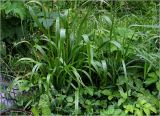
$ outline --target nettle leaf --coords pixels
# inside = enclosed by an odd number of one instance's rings
[[[145,104],[143,109],[148,109],[155,113],[157,113],[157,112],[156,108],[151,105],[150,103],[147,103]]]
[[[122,110],[120,109],[116,109],[114,113],[114,115],[118,116],[117,115],[123,116],[122,115],[124,116],[124,114],[122,114]]]
[[[140,106],[144,105],[146,102],[146,100],[142,99],[143,100],[139,100],[139,102]]]
[[[157,72],[152,72],[148,74],[148,76],[154,78],[158,77],[156,73]]]
[[[23,3],[24,2],[12,2],[12,3],[7,5],[5,8],[6,15],[7,13],[8,15],[11,11],[14,15],[18,15],[21,19],[22,21],[26,16],[27,14],[26,9]]]
[[[42,113],[42,115],[50,116],[51,115],[50,104],[49,98],[48,95],[44,94],[43,93],[40,97],[39,104],[39,108],[41,109]]]
[[[94,105],[99,106],[101,106],[101,101],[100,100],[96,100],[94,104]]]
[[[127,92],[124,92],[122,88],[119,88],[120,95],[125,99],[127,99]]]
[[[157,113],[157,111],[155,107],[150,107],[150,110],[155,113]]]
[[[121,97],[118,101],[118,106],[119,106],[123,103],[124,103],[126,99],[122,98]]]
[[[125,112],[128,113],[129,112],[133,113],[134,109],[134,106],[132,105],[127,105],[123,106],[125,108]]]
[[[146,108],[143,109],[146,115],[149,116],[150,116],[150,110],[148,109],[144,109]]]
[[[156,73],[154,72],[152,72],[148,74],[148,77],[144,83],[147,85],[149,85],[156,82],[158,79],[158,77]]]
[[[142,88],[143,88],[143,82],[139,79],[135,79],[136,89],[139,90]]]
[[[117,84],[116,82],[117,85],[122,85],[126,83],[126,80],[124,76],[119,76],[117,80]]]
[[[32,107],[31,110],[34,116],[39,116],[39,111],[36,107]]]
[[[135,115],[139,116],[143,116],[143,114],[142,110],[138,109],[135,110]]]
[[[3,10],[5,10],[8,6],[8,9],[11,5],[11,1],[7,1],[4,3],[1,2],[0,11]]]
[[[90,105],[92,104],[91,100],[88,100],[88,98],[85,102],[85,104]]]
[[[86,87],[87,93],[91,96],[93,96],[94,90],[92,87]]]
[[[13,13],[19,15],[19,17],[23,20],[25,17],[25,11],[24,11],[21,9],[17,9],[19,8],[15,9],[14,8]],[[23,11],[23,12],[22,13],[22,11]]]
[[[114,108],[110,108],[105,112],[108,114],[113,114],[115,110]]]
[[[20,91],[28,91],[30,89],[31,85],[29,82],[30,81],[24,80],[18,80],[17,83],[19,87]]]
[[[111,115],[116,116],[126,116],[125,111],[124,113],[121,109],[117,109],[111,106],[111,108],[109,105],[108,109],[100,111],[100,116],[113,116]]]

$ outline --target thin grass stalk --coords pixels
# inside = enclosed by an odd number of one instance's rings
[[[122,64],[125,78],[126,82],[126,86],[127,94],[127,99],[128,101],[129,93],[129,89],[128,82],[129,84],[128,79],[126,67],[126,65],[123,59],[122,60]]]

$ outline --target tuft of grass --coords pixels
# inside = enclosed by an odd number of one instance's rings
[[[155,26],[147,26],[156,22],[147,20],[144,25],[144,16],[139,14],[132,14],[123,16],[119,15],[120,11],[112,6],[114,3],[108,6],[103,6],[110,4],[105,1],[97,2],[100,6],[95,5],[95,10],[92,5],[96,3],[92,1],[77,1],[70,1],[63,2],[57,1],[50,6],[50,2],[28,1],[25,5],[29,12],[31,17],[31,31],[37,32],[30,36],[35,40],[23,40],[15,44],[14,47],[25,45],[30,49],[30,54],[24,57],[20,55],[14,59],[12,56],[8,63],[4,63],[8,69],[13,64],[21,70],[24,69],[24,73],[15,73],[16,78],[13,83],[13,86],[17,86],[26,98],[26,99],[20,97],[17,104],[26,108],[31,108],[34,115],[45,114],[49,115],[53,112],[65,114],[83,115],[87,113],[92,115],[107,114],[120,114],[120,111],[135,114],[149,114],[146,110],[139,107],[140,104],[144,107],[156,114],[157,103],[157,99],[154,97],[158,95],[159,88],[158,83],[160,66],[159,47],[156,46],[157,32]],[[140,98],[146,103],[140,103]],[[153,86],[153,91],[148,87]],[[153,99],[148,98],[147,93]],[[152,102],[153,105],[146,106],[146,104],[151,104]],[[121,3],[120,8],[123,7],[123,3]],[[110,11],[106,10],[109,6]],[[46,111],[44,108],[43,104],[45,104]],[[28,66],[26,70],[24,66]],[[129,105],[133,102],[133,106]]]

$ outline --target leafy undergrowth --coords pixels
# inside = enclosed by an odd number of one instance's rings
[[[123,12],[126,6],[134,4],[129,2],[118,2],[113,5],[111,1],[107,3],[90,1],[82,2],[74,1],[66,2],[52,1],[44,2],[33,1],[25,2],[3,2],[1,10],[2,10],[4,21],[7,16],[19,18],[21,23],[17,27],[22,27],[22,35],[23,39],[19,37],[17,31],[13,32],[18,37],[9,44],[6,35],[3,39],[2,52],[1,51],[2,57],[1,61],[3,65],[2,72],[8,75],[12,75],[13,82],[10,87],[11,88],[17,86],[20,94],[16,97],[16,107],[27,111],[31,111],[34,116],[55,114],[64,115],[100,115],[104,116],[111,115],[136,115],[140,116],[145,115],[159,115],[160,93],[160,62],[159,41],[159,37],[156,24],[156,2],[152,1],[148,3],[149,7],[139,10],[136,11],[137,7],[133,8],[133,14],[131,9],[124,13]],[[146,14],[139,13],[141,10],[146,11]],[[147,3],[142,1],[142,6]],[[12,47],[8,49],[7,45]],[[18,3],[19,7],[15,7]],[[27,30],[25,34],[23,31]]]

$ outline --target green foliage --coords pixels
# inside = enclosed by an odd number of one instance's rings
[[[124,111],[120,109],[114,108],[114,106],[109,106],[108,109],[104,110],[103,109],[100,113],[101,116],[111,115],[120,116],[126,116],[125,112]]]
[[[48,96],[49,95],[43,94],[40,96],[40,99],[38,103],[38,104],[33,105],[31,110],[32,112],[35,116],[44,115],[51,115],[50,104],[50,100]]]
[[[159,48],[156,44],[159,36],[157,35],[156,26],[148,26],[145,24],[154,24],[156,18],[153,12],[149,12],[145,6],[143,10],[142,8],[134,5],[139,3],[143,6],[147,4],[151,4],[150,6],[153,11],[155,11],[154,2],[149,3],[135,1],[117,2],[114,8],[114,2],[98,1],[64,1],[63,3],[60,1],[32,1],[19,2],[9,1],[3,3],[1,9],[5,15],[4,16],[4,20],[8,15],[19,18],[21,23],[27,21],[29,22],[29,39],[16,40],[13,44],[14,48],[18,48],[25,52],[25,56],[18,51],[17,56],[9,55],[6,51],[6,41],[2,42],[0,54],[7,55],[11,58],[6,57],[6,59],[2,60],[5,67],[11,67],[13,73],[15,77],[12,86],[18,87],[20,94],[16,99],[17,106],[22,107],[27,110],[30,110],[35,116],[42,115],[50,115],[54,114],[61,115],[120,115],[157,115],[159,112],[159,102],[160,82],[159,83],[160,75],[159,71],[160,63],[159,64],[160,59]],[[127,15],[119,11],[119,7],[125,10],[126,6],[137,13],[135,15],[127,11]],[[18,35],[19,31],[10,34],[6,30],[5,34],[11,37],[16,33]],[[148,11],[145,15],[137,12],[142,9],[142,13]],[[96,3],[101,5],[99,6],[92,6]],[[153,20],[147,19],[149,15]],[[22,48],[27,45],[27,50]],[[4,36],[5,40],[8,36]],[[8,63],[5,62],[7,58]],[[25,33],[23,36],[26,37]]]
[[[42,111],[42,115],[51,115],[50,107],[50,103],[49,98],[46,94],[42,94],[40,97],[40,100],[38,105],[41,111]]]
[[[20,2],[16,1],[14,2],[10,0],[6,1],[2,1],[2,6],[1,4],[0,11],[3,12],[4,10],[5,15],[12,16],[10,15],[16,16],[21,18],[21,20],[24,20],[25,17],[27,17],[27,13],[26,9],[24,5],[24,2],[22,1],[18,1]]]
[[[157,111],[155,107],[154,107],[149,103],[148,103],[143,99],[139,101],[134,105],[128,105],[124,106],[125,110],[126,113],[130,112],[136,115],[143,116],[144,114],[148,116],[152,113],[150,112],[152,112],[156,113]]]

